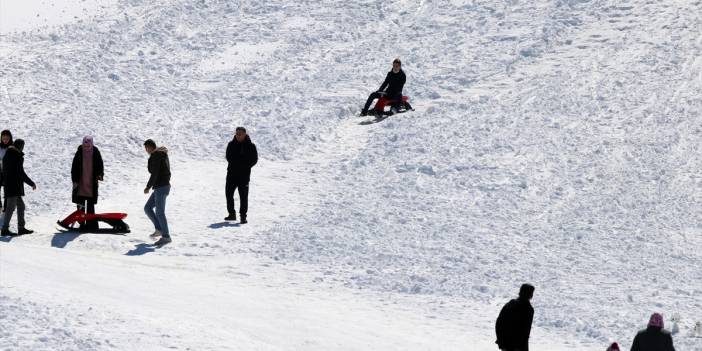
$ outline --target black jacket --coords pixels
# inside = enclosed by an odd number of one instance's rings
[[[226,152],[226,158],[228,162],[228,178],[231,179],[233,177],[240,182],[247,183],[250,181],[251,168],[258,162],[258,156],[256,146],[251,141],[247,134],[245,140],[240,144],[235,138],[228,144]]]
[[[528,351],[528,343],[534,311],[529,301],[524,299],[513,299],[506,304],[502,309],[497,319],[495,327],[497,338],[496,342],[501,349],[518,349]]]
[[[170,178],[171,176],[169,159],[167,154],[168,150],[164,147],[158,147],[150,156],[148,162],[148,170],[151,175],[147,184],[147,188],[152,188],[154,189],[170,185]]]
[[[675,351],[673,344],[672,337],[670,333],[662,328],[649,326],[647,329],[642,330],[636,335],[632,344],[631,351]]]
[[[28,177],[23,168],[24,157],[24,153],[13,146],[10,146],[7,151],[3,160],[3,177],[5,192],[5,197],[24,196],[24,183],[34,187],[35,183]]]
[[[404,71],[400,69],[399,73],[394,73],[393,70],[389,71],[384,81],[380,87],[378,91],[385,91],[388,96],[394,96],[402,93],[403,87],[406,81],[406,77]],[[384,89],[387,87],[387,90]]]
[[[93,146],[93,170],[92,174],[93,182],[93,196],[90,200],[93,204],[97,204],[98,194],[98,178],[104,176],[104,164],[100,153],[97,147]],[[83,156],[82,145],[78,147],[73,159],[71,170],[71,178],[73,183],[79,183],[82,176],[83,166]],[[74,188],[72,195],[72,201],[77,204],[83,204],[84,200],[78,197],[78,192],[79,188]]]

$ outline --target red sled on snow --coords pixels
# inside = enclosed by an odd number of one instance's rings
[[[56,223],[66,230],[84,233],[114,233],[118,234],[130,232],[129,226],[122,220],[128,216],[124,213],[112,213],[90,214],[86,214],[82,208],[72,213],[64,219]],[[113,228],[99,228],[98,222],[106,223]]]
[[[398,113],[403,113],[414,109],[412,107],[409,103],[409,97],[402,95],[402,101],[392,100],[389,99],[384,95],[377,99],[375,106],[368,111],[368,115],[381,116],[387,116],[392,115]],[[386,111],[386,107],[389,108]]]

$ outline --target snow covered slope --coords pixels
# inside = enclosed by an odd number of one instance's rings
[[[124,0],[78,22],[3,35],[0,41],[0,126],[27,140],[25,166],[40,188],[27,196],[29,224],[39,233],[0,244],[0,314],[17,326],[2,332],[11,349],[126,349],[137,348],[303,350],[355,349],[494,350],[492,324],[499,308],[526,281],[537,286],[532,347],[538,350],[604,349],[612,339],[626,347],[652,311],[684,317],[674,343],[682,350],[701,350],[702,342],[686,335],[701,313],[700,186],[698,150],[702,137],[702,1],[466,1],[174,1],[167,4]],[[132,233],[126,236],[56,234],[54,222],[71,211],[69,164],[82,135],[93,134],[107,165],[98,210],[128,212]],[[143,245],[151,228],[142,211],[146,156],[140,144],[149,137],[170,148],[174,179],[168,208],[174,244],[156,252]],[[262,158],[253,173],[249,226],[223,224],[224,149],[237,125],[247,126]],[[377,88],[394,57],[401,57],[408,76],[406,91],[417,111],[365,126],[357,114],[368,93]]]

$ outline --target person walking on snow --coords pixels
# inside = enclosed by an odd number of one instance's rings
[[[241,224],[247,224],[248,198],[251,169],[258,162],[258,156],[256,146],[251,140],[244,127],[237,127],[235,133],[233,140],[229,142],[226,152],[226,157],[228,164],[225,193],[227,204],[228,215],[224,220],[231,221],[236,220],[236,212],[234,206],[234,191],[238,189],[240,204],[239,212]]]
[[[664,326],[663,317],[660,313],[653,313],[650,318],[647,328],[638,332],[634,339],[630,351],[675,351],[671,334],[667,330],[663,329]]]
[[[22,198],[24,195],[24,185],[25,183],[31,186],[33,190],[36,190],[36,184],[28,177],[23,168],[24,156],[23,150],[25,142],[21,139],[14,140],[13,145],[8,147],[2,161],[3,176],[5,187],[5,194],[6,204],[4,221],[0,233],[3,236],[13,236],[33,233],[33,231],[25,227],[25,205]],[[13,213],[17,209],[18,225],[18,229],[17,233],[10,232],[9,226]]]
[[[78,209],[82,209],[87,213],[94,214],[98,196],[98,182],[103,180],[104,174],[104,164],[99,149],[94,144],[93,136],[85,136],[81,144],[78,148],[75,154],[72,162],[71,175],[73,185],[72,196],[72,202],[76,203]],[[94,231],[98,229],[97,221],[90,221],[85,224],[81,223],[81,229],[89,231]]]
[[[155,227],[155,232],[149,236],[154,239],[160,237],[153,245],[161,246],[172,242],[165,213],[166,201],[170,191],[170,179],[171,175],[168,154],[168,150],[164,147],[157,147],[153,140],[147,139],[144,143],[145,150],[150,156],[148,162],[148,171],[151,174],[143,194],[148,194],[152,188],[153,192],[147,201],[144,207],[144,211]]]
[[[367,101],[362,110],[361,116],[367,116],[369,108],[373,100],[377,99],[384,95],[391,100],[398,101],[402,101],[402,91],[406,80],[406,76],[404,72],[401,68],[401,62],[399,58],[396,58],[393,62],[391,71],[388,72],[384,81],[376,92],[371,93],[367,100]]]
[[[496,321],[495,327],[497,338],[496,342],[500,350],[507,351],[529,351],[528,342],[533,318],[534,310],[530,302],[533,296],[535,288],[529,284],[523,284],[520,289],[518,298],[510,301],[503,307]]]
[[[0,189],[3,185],[2,176],[2,161],[6,153],[8,148],[13,144],[12,133],[8,130],[3,130],[0,134]],[[3,203],[0,199],[0,211],[3,207]]]

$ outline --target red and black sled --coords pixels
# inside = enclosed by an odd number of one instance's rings
[[[375,116],[387,116],[392,115],[398,113],[403,113],[414,109],[412,107],[409,103],[409,97],[403,95],[401,101],[393,100],[389,99],[383,94],[376,102],[373,108],[368,111],[368,115]]]
[[[75,231],[83,233],[129,233],[130,231],[129,226],[122,220],[128,216],[124,213],[112,213],[90,214],[86,214],[82,208],[72,213],[64,219],[57,222],[57,224],[69,231]],[[98,222],[102,222],[111,226],[111,228],[99,228]],[[86,224],[91,222],[97,225],[90,226]]]

